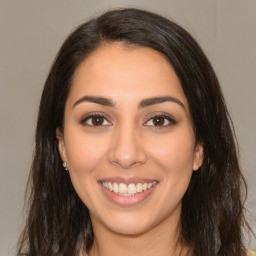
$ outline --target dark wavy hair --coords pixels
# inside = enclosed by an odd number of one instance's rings
[[[131,45],[149,47],[163,54],[169,61],[179,79],[188,102],[193,123],[196,140],[203,143],[204,151],[204,161],[199,171],[193,173],[191,181],[182,202],[181,225],[181,235],[186,244],[191,248],[191,255],[198,256],[245,256],[246,252],[243,240],[243,228],[247,223],[244,217],[244,211],[243,200],[246,195],[246,185],[240,170],[238,159],[237,146],[231,120],[228,113],[218,81],[211,65],[195,40],[182,28],[173,22],[156,14],[136,9],[120,9],[107,12],[97,18],[81,25],[68,37],[62,46],[52,66],[45,84],[39,109],[36,133],[34,157],[28,185],[30,189],[29,206],[27,221],[19,242],[18,255],[43,256],[47,255],[56,256],[73,256],[78,255],[80,248],[88,250],[92,247],[94,236],[88,210],[76,193],[68,176],[64,171],[58,149],[58,142],[56,138],[56,128],[63,128],[64,109],[74,74],[81,62],[96,49],[106,43],[121,42],[125,45]]]

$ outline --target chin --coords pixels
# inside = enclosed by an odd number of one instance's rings
[[[144,233],[148,231],[149,229],[149,228],[144,226],[138,225],[134,223],[133,223],[130,225],[123,225],[119,223],[120,224],[110,227],[109,227],[112,232],[117,233],[121,235],[134,236],[139,236],[139,235]]]
[[[105,223],[109,230],[113,231],[112,232],[124,235],[139,235],[144,233],[148,231],[154,227],[154,221],[149,219],[145,216],[134,216],[130,213],[131,214],[125,214],[121,216],[113,216],[109,222]]]

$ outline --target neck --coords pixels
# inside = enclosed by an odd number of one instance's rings
[[[166,225],[166,223],[160,224],[148,231],[140,234],[132,235],[127,235],[115,233],[109,230],[105,229],[103,231],[102,227],[94,227],[94,243],[90,252],[88,256],[128,256],[132,255],[149,256],[161,255],[162,256],[187,256],[189,251],[188,247],[184,246],[180,238],[180,222],[176,222],[176,225]]]

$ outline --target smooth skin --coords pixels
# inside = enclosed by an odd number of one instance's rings
[[[92,53],[76,70],[65,108],[64,134],[57,129],[57,135],[59,142],[59,149],[62,159],[67,162],[71,180],[77,193],[89,210],[92,222],[95,238],[93,248],[88,255],[103,256],[128,256],[132,255],[149,256],[186,255],[188,248],[182,248],[179,240],[182,199],[188,187],[191,178],[192,172],[198,170],[203,160],[203,147],[200,143],[196,143],[188,103],[178,79],[170,64],[162,54],[150,48],[135,46],[128,46],[121,43],[109,43],[101,46]],[[99,180],[105,180],[112,177],[149,179],[157,181],[157,185],[145,200],[137,204],[127,206],[119,205],[108,198],[99,184]],[[88,101],[88,97],[100,97],[104,100]],[[153,100],[157,97],[163,100]]]

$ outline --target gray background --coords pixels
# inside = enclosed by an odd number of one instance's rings
[[[256,148],[256,77],[255,73],[256,61],[256,0],[176,0],[113,1],[88,1],[84,0],[68,1],[58,0],[52,1],[16,0],[0,0],[0,173],[0,255],[14,255],[17,236],[21,228],[23,219],[22,210],[26,182],[31,162],[34,143],[34,132],[38,105],[43,85],[53,59],[65,37],[78,25],[85,20],[113,7],[139,7],[157,12],[175,21],[186,28],[198,41],[211,61],[219,78],[236,130],[241,152],[241,162],[249,187],[247,206],[250,211],[250,222],[254,230],[256,230],[255,220],[256,212],[256,176],[255,172],[256,160],[255,154]],[[251,246],[256,247],[255,241],[252,241]]]

